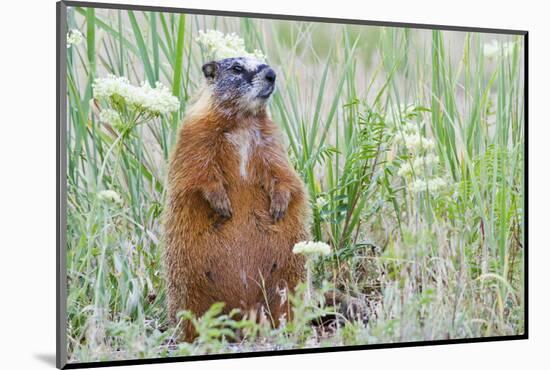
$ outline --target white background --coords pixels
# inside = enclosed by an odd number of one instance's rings
[[[2,1],[0,25],[0,212],[0,367],[6,369],[53,368],[55,355],[55,75],[55,2],[51,0]],[[525,29],[530,31],[529,79],[529,169],[530,339],[525,341],[468,344],[308,355],[300,355],[143,366],[139,369],[277,369],[286,368],[347,369],[352,368],[405,369],[491,369],[548,368],[548,359],[550,320],[549,293],[550,249],[547,243],[548,224],[550,164],[548,151],[550,136],[550,49],[549,14],[544,1],[416,0],[357,1],[237,0],[125,0],[137,4],[346,18],[499,28]]]

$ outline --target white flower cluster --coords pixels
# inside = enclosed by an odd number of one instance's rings
[[[82,34],[79,30],[75,29],[70,29],[72,30],[69,30],[66,36],[67,44],[67,48],[69,48],[74,45],[78,45],[82,42],[84,38]]]
[[[116,110],[112,109],[104,109],[99,113],[99,118],[101,122],[108,123],[115,127],[121,128],[123,125],[122,121],[119,114]]]
[[[434,148],[434,142],[430,139],[426,138],[419,134],[413,134],[411,135],[404,135],[402,138],[406,146],[411,150],[430,150]]]
[[[254,50],[253,54],[246,51],[244,40],[234,33],[225,34],[217,30],[208,30],[206,31],[200,30],[199,35],[196,39],[197,42],[202,45],[205,50],[206,54],[209,59],[216,60],[234,57],[251,57],[263,62],[266,60],[266,56],[259,50]]]
[[[411,186],[411,190],[416,193],[422,192],[423,191],[427,191],[433,193],[437,192],[447,185],[446,181],[438,177],[433,178],[424,180],[420,178],[414,181]]]
[[[506,42],[499,44],[497,40],[494,39],[490,42],[483,44],[483,52],[484,56],[490,59],[496,58],[500,55],[501,51],[502,46],[502,53],[504,57],[506,57],[513,53],[514,46],[514,42]]]
[[[435,146],[433,140],[427,138],[421,134],[419,124],[412,122],[404,122],[399,126],[397,134],[396,142],[404,146],[411,157],[408,161],[404,161],[398,170],[398,175],[410,179],[409,187],[412,192],[417,193],[425,191],[436,193],[446,186],[446,182],[443,178],[435,176],[435,169],[439,162],[439,157],[432,152]]]
[[[122,199],[118,193],[112,190],[103,190],[97,193],[97,195],[99,200],[106,202],[110,202],[119,204],[122,203]]]
[[[323,242],[306,241],[302,241],[294,245],[293,250],[293,254],[301,254],[310,256],[319,255],[329,255],[331,251],[331,247],[327,244]]]
[[[318,209],[321,209],[328,204],[328,202],[326,198],[324,196],[320,195],[316,198],[315,204]]]
[[[439,159],[437,155],[429,153],[424,156],[416,157],[412,162],[408,161],[402,164],[398,171],[398,176],[405,176],[415,174],[423,171],[439,164]]]
[[[432,140],[421,135],[418,124],[410,122],[406,122],[402,124],[401,131],[397,133],[396,142],[399,144],[404,144],[410,152],[418,152],[432,150],[435,146],[433,140]]]
[[[110,75],[105,78],[98,78],[94,81],[93,88],[94,97],[100,99],[117,100],[118,104],[123,103],[134,109],[147,111],[149,113],[154,115],[170,113],[177,110],[180,104],[177,98],[171,94],[170,90],[159,82],[157,82],[154,88],[144,81],[140,87],[132,85],[126,78]]]

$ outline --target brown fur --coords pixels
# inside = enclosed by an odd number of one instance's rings
[[[281,297],[279,290],[283,288],[293,289],[303,278],[303,258],[292,253],[293,244],[308,239],[308,199],[303,183],[288,161],[285,150],[280,141],[278,128],[268,117],[264,107],[255,112],[234,114],[225,108],[217,108],[206,91],[189,113],[180,131],[170,162],[168,184],[169,192],[165,218],[165,236],[166,246],[164,258],[168,287],[169,317],[174,320],[180,310],[189,310],[199,317],[215,302],[225,302],[226,313],[235,307],[247,312],[265,309],[273,323],[278,326],[279,318],[284,315],[289,319],[290,307]],[[246,177],[242,175],[239,135],[248,132],[250,136],[249,156],[245,166]],[[190,324],[184,328],[186,340],[191,340],[195,334]]]

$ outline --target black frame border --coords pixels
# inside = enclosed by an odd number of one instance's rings
[[[56,368],[63,369],[96,368],[100,367],[199,361],[319,353],[428,346],[518,340],[528,339],[529,326],[528,283],[529,278],[528,261],[528,139],[528,118],[529,106],[528,101],[529,31],[521,30],[413,23],[337,18],[331,18],[296,15],[260,13],[138,5],[62,0],[56,3],[56,127],[57,134],[56,149],[56,304]],[[403,28],[518,35],[524,37],[524,188],[524,333],[516,335],[457,339],[452,339],[330,347],[219,354],[142,359],[119,360],[96,362],[68,363],[66,347],[66,217],[66,169],[67,165],[66,144],[67,112],[66,60],[67,6],[103,9],[112,9],[161,12],[233,17],[246,17],[260,19],[303,21],[322,23],[335,23],[355,25],[397,27]]]

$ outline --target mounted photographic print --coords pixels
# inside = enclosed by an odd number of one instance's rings
[[[255,14],[65,1],[58,3],[58,310],[57,365],[61,368],[182,361],[527,338],[527,105],[527,32],[265,14]]]

